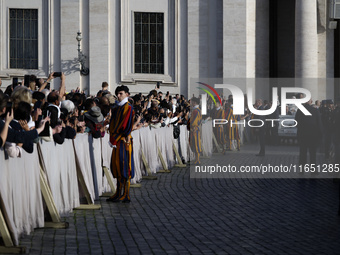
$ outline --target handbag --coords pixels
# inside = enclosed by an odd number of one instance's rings
[[[177,139],[179,137],[180,133],[180,127],[178,125],[174,125],[173,128],[173,133],[174,139]]]

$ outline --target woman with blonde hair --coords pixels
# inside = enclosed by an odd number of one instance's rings
[[[13,108],[16,109],[18,105],[21,101],[26,102],[30,104],[32,103],[32,94],[30,90],[24,86],[19,86],[17,87],[16,87],[14,91],[13,91],[11,96],[11,100],[13,104]]]

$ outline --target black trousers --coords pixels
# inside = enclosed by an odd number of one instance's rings
[[[266,128],[265,127],[261,127],[260,129],[259,127],[259,136],[260,150],[259,154],[265,154],[265,144],[266,140],[265,142],[266,138],[265,136],[266,132]]]
[[[307,154],[309,151],[309,158],[310,156],[309,163],[312,164],[316,164],[316,153],[318,142],[316,138],[307,136],[308,137],[303,137],[299,138],[300,151],[299,158],[299,165],[303,165],[307,164]]]

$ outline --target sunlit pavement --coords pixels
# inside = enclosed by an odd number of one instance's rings
[[[28,254],[232,254],[340,254],[340,218],[337,214],[338,206],[338,183],[330,179],[228,179],[224,178],[214,179],[190,179],[189,167],[184,168],[173,168],[171,173],[157,174],[158,179],[143,181],[141,188],[131,188],[131,204],[121,204],[109,203],[103,198],[96,202],[103,207],[99,210],[76,211],[64,219],[70,223],[69,229],[37,229],[32,234],[21,239],[21,245],[26,246]],[[257,163],[261,161],[276,163],[298,163],[298,148],[294,146],[267,147],[265,158],[254,156],[258,151],[258,146],[252,145],[242,147],[240,152],[229,152],[224,155],[215,153],[210,159],[202,159],[203,165],[230,159],[231,164],[239,164],[244,161]],[[317,155],[322,160],[322,154]]]

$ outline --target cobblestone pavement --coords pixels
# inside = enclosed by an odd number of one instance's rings
[[[21,239],[21,245],[26,246],[28,254],[183,254],[340,254],[340,218],[337,214],[338,206],[338,183],[330,179],[190,179],[188,168],[174,168],[170,174],[157,174],[158,180],[142,181],[142,187],[131,189],[132,202],[128,204],[117,204],[107,203],[103,197],[97,202],[103,207],[99,210],[75,211],[65,219],[71,226],[67,229],[37,229],[32,234]],[[297,162],[297,149],[294,145],[285,147],[274,147],[267,149],[266,160],[276,162]],[[247,160],[259,160],[254,154],[258,147],[246,146],[239,152],[231,152],[224,156],[215,154],[211,159],[202,159],[207,162],[229,157],[236,162]]]

